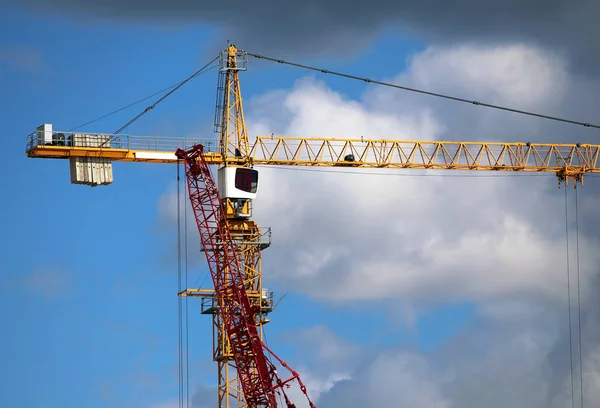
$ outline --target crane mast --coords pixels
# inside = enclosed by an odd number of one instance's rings
[[[231,242],[236,243],[232,249],[239,260],[240,272],[253,312],[251,325],[261,340],[263,335],[263,325],[269,322],[267,316],[273,309],[273,293],[262,287],[262,271],[261,252],[270,246],[270,228],[265,234],[252,218],[252,200],[255,196],[258,188],[258,172],[250,167],[249,144],[244,116],[239,76],[239,72],[247,69],[247,55],[237,50],[234,45],[230,45],[220,55],[214,130],[219,133],[219,144],[218,151],[223,159],[217,171],[219,198],[221,207],[219,223],[227,226]],[[202,296],[202,313],[213,315],[213,359],[218,364],[218,404],[223,408],[251,406],[252,398],[244,390],[244,379],[240,376],[238,363],[228,333],[222,307],[216,300],[215,291],[189,288],[180,296]],[[257,379],[259,365],[249,365],[245,374]],[[203,149],[202,158],[206,163],[206,157]]]
[[[241,93],[238,72],[247,70],[247,54],[242,51],[238,51],[235,46],[230,44],[227,49],[221,52],[220,57],[220,69],[217,90],[217,97],[214,128],[215,132],[220,134],[220,154],[224,157],[237,157],[248,158],[249,148],[249,144],[243,110]]]

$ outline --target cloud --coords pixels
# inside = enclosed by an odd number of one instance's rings
[[[594,122],[593,106],[600,100],[589,90],[600,88],[600,81],[570,73],[567,61],[554,51],[520,43],[509,43],[495,46],[460,44],[449,47],[432,46],[421,52],[409,57],[409,69],[386,80],[414,88],[424,89],[474,100],[583,121]],[[572,141],[594,143],[598,133],[585,128],[453,101],[373,86],[368,88],[364,100],[367,107],[391,114],[408,111],[427,110],[436,111],[444,127],[444,138],[452,140],[520,141],[532,138],[548,141]]]
[[[263,224],[273,226],[274,246],[264,261],[266,280],[278,280],[321,299],[345,301],[391,298],[455,301],[497,301],[510,297],[565,302],[564,196],[555,190],[556,181],[550,177],[508,177],[448,178],[449,174],[366,170],[360,174],[314,170],[288,171],[261,167],[261,190],[255,204],[255,217]],[[251,102],[246,114],[251,135],[274,133],[305,137],[337,137],[409,139],[516,140],[510,130],[524,124],[519,120],[462,107],[450,107],[385,89],[370,89],[362,100],[348,100],[314,79],[304,79],[288,92],[277,91]],[[478,96],[492,101],[519,102],[531,107],[563,101],[570,78],[561,59],[538,48],[518,44],[489,48],[462,46],[446,49],[432,48],[414,57],[408,70],[400,76],[405,84],[435,84],[440,88],[475,89]],[[593,250],[598,237],[582,235],[580,241],[583,257],[582,275],[588,277],[595,272],[599,261]],[[529,124],[525,141],[550,141],[560,136],[542,133],[545,127]],[[468,61],[473,68],[460,76],[459,61]],[[277,107],[270,116],[268,106]]]
[[[0,66],[5,65],[10,71],[32,71],[37,70],[40,66],[40,55],[38,51],[30,48],[22,47],[16,47],[0,46]]]
[[[71,290],[72,286],[72,279],[70,273],[64,269],[55,267],[37,267],[29,273],[19,277],[7,278],[5,281],[5,287],[12,289],[18,289],[36,295],[40,295],[45,298],[50,299]]]
[[[287,331],[278,337],[278,342],[294,348],[296,356],[303,356],[293,363],[293,368],[298,371],[303,382],[306,386],[309,396],[313,402],[317,402],[321,394],[328,391],[338,382],[349,379],[352,371],[355,367],[355,361],[360,355],[360,348],[345,339],[341,338],[328,327],[324,325],[318,325],[313,327]],[[297,386],[293,391],[294,401],[305,401],[305,397]]]
[[[310,346],[318,335],[325,349],[335,348],[337,343],[345,344],[343,349],[352,349],[345,362],[347,370],[343,377],[332,380],[338,368],[334,360],[322,363],[319,368],[308,363],[300,373],[308,388],[315,396],[319,407],[325,408],[341,406],[351,408],[372,405],[391,408],[399,406],[448,408],[455,407],[475,408],[484,405],[493,408],[504,408],[508,406],[526,406],[532,408],[564,408],[571,403],[571,390],[569,350],[564,343],[566,332],[566,316],[547,310],[539,315],[510,320],[476,320],[438,350],[425,354],[400,345],[374,350],[365,346],[360,347],[338,338],[326,327],[320,326],[303,330],[314,335],[299,335],[297,343],[303,344],[297,350],[295,359],[309,362],[318,361],[323,357],[322,349]],[[600,349],[593,326],[597,326],[597,300],[584,307],[584,314],[593,312],[595,319],[584,324],[583,355],[584,400],[588,403],[600,397]],[[579,405],[579,368],[575,349],[574,377],[575,381],[575,404]],[[293,400],[303,407],[301,394],[293,391]]]
[[[397,82],[408,82],[421,88],[434,89],[451,94],[465,92],[465,84],[469,84],[469,95],[476,99],[485,99],[498,104],[517,104],[524,108],[536,108],[553,106],[549,102],[562,100],[569,82],[566,61],[558,54],[548,50],[519,43],[509,43],[495,46],[469,45],[465,44],[455,45],[449,48],[436,46],[430,47],[410,59],[410,72],[399,76]]]
[[[482,338],[480,333],[469,333],[477,336],[477,342],[468,338],[455,339],[468,342],[459,347],[448,348],[447,354],[441,353],[429,357],[399,346],[382,350],[369,359],[363,359],[353,372],[351,379],[337,383],[320,398],[320,406],[325,408],[339,406],[345,406],[351,408],[365,406],[371,404],[383,407],[405,406],[450,408],[459,406],[468,408],[481,406],[502,407],[517,405],[540,408],[544,405],[532,404],[531,397],[540,396],[537,401],[544,401],[545,390],[539,374],[527,370],[538,367],[529,363],[540,355],[536,354],[534,359],[529,355],[518,364],[514,364],[525,350],[523,345],[505,335],[501,335],[501,340],[508,341],[513,350],[513,355],[509,356],[505,353],[508,349],[498,344],[500,339],[494,340],[491,345],[488,337]],[[535,385],[537,388],[526,388],[518,383],[528,379],[528,386]],[[481,349],[488,346],[493,347],[493,352],[486,353]],[[509,359],[502,363],[498,356]],[[477,343],[482,340],[489,342],[482,345]],[[523,390],[528,391],[527,395],[522,394]],[[514,350],[515,344],[520,347]]]
[[[387,350],[364,363],[320,395],[320,406],[360,406],[376,401],[379,406],[493,406],[563,407],[570,398],[566,289],[564,197],[553,178],[527,177],[450,178],[441,173],[421,172],[429,177],[375,176],[384,171],[364,171],[365,175],[269,169],[262,169],[261,192],[255,204],[255,216],[264,224],[273,226],[274,245],[263,261],[266,280],[309,293],[321,301],[353,304],[358,300],[402,299],[405,303],[474,301],[484,328],[470,327],[440,353],[428,357],[403,348]],[[309,137],[353,137],[417,139],[565,141],[561,128],[529,119],[377,88],[369,89],[361,100],[348,100],[318,81],[306,79],[287,92],[280,90],[252,101],[247,112],[251,134],[277,133]],[[433,47],[413,57],[408,69],[393,79],[405,83],[462,93],[468,90],[480,99],[535,108],[562,109],[578,93],[584,97],[600,88],[570,73],[563,59],[538,47],[514,44],[501,47],[459,46],[448,48]],[[591,224],[580,237],[584,316],[589,316],[584,328],[584,361],[593,361],[600,339],[592,322],[598,310],[593,301],[599,262],[595,249],[599,237]],[[595,220],[591,207],[599,193],[592,180],[580,193],[580,220]],[[584,369],[586,401],[593,401],[599,367],[587,362]],[[470,61],[466,74],[460,68],[461,61]],[[574,130],[569,136],[587,136]],[[381,387],[389,378],[393,386]]]
[[[465,41],[487,43],[517,41],[543,45],[570,56],[576,66],[593,74],[600,64],[600,59],[593,50],[600,33],[595,17],[600,11],[600,4],[592,1],[576,2],[557,0],[549,3],[539,0],[524,2],[514,0],[494,3],[471,0],[456,4],[438,0],[429,0],[417,2],[381,0],[365,3],[348,4],[340,1],[321,1],[311,0],[295,6],[275,1],[267,1],[257,4],[240,1],[217,3],[177,0],[171,2],[132,0],[120,1],[76,0],[60,0],[50,3],[40,0],[28,0],[20,3],[36,8],[58,10],[65,12],[115,18],[160,21],[170,24],[174,22],[199,22],[221,29],[220,37],[238,41],[243,48],[283,56],[293,54],[353,54],[361,51],[378,35],[386,30],[401,31],[415,35],[430,43],[446,45]]]
[[[334,385],[330,391],[322,397],[320,406],[325,407],[344,406],[350,408],[354,407],[373,406],[384,407],[407,406],[418,408],[450,408],[451,406],[444,396],[440,386],[436,380],[436,374],[427,361],[417,354],[408,352],[389,352],[378,356],[353,379]]]

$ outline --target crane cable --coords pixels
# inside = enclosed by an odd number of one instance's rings
[[[184,232],[183,247],[183,258],[184,262],[182,261],[181,226],[181,196],[180,187],[181,183],[180,172],[180,163],[178,159],[177,164],[177,236],[178,276],[178,339],[179,343],[178,347],[179,359],[178,375],[179,387],[179,403],[180,407],[189,407],[189,317],[188,296],[185,297],[185,309],[182,304],[184,300],[179,295],[184,289],[181,284],[185,282],[185,288],[188,288],[188,244],[187,235],[187,188],[183,188],[184,198],[183,204],[184,206],[183,228]]]
[[[190,395],[189,390],[189,306],[188,298],[186,295],[185,300],[185,348],[186,346],[185,355],[186,387],[186,407],[189,407],[189,399]],[[184,187],[184,256],[185,264],[184,262],[185,276],[185,287],[187,291],[188,285],[188,216],[187,218],[188,189]]]
[[[110,112],[90,120],[73,128],[72,128],[66,132],[72,132],[80,128],[98,121],[129,108],[138,104],[153,97],[163,93],[177,86],[180,82],[179,82],[152,94],[122,107]]]
[[[153,109],[161,102],[180,88],[185,84],[197,76],[209,71],[210,66],[220,57],[217,56],[207,63],[201,68],[195,72],[186,79],[177,84],[175,87],[152,104],[148,106],[141,112],[121,127],[110,136],[107,140],[102,143],[99,147],[103,147],[104,144],[109,142],[117,135],[136,121],[142,116]]]
[[[97,117],[89,120],[67,131],[68,132],[72,132],[83,127],[101,120],[120,112],[126,109],[136,105],[153,97],[161,94],[171,89],[183,84],[183,82],[189,80],[188,78],[165,88],[145,97],[121,107],[115,110]],[[215,66],[210,68],[203,72],[198,72],[193,75],[197,76],[203,73],[211,70],[217,67]]]
[[[575,214],[576,262],[577,284],[578,331],[579,349],[579,365],[581,408],[584,407],[583,369],[582,350],[581,304],[580,277],[580,262],[579,239],[578,194],[577,187],[575,185]],[[569,321],[569,338],[570,360],[571,393],[572,407],[574,408],[575,404],[575,386],[573,364],[574,364],[573,349],[573,338],[571,307],[571,293],[570,270],[569,243],[568,201],[567,190],[565,187],[565,224],[566,246],[567,278],[568,301]]]
[[[178,376],[179,398],[179,407],[183,408],[183,357],[182,314],[182,300],[179,294],[182,290],[182,269],[181,246],[181,225],[180,202],[180,164],[178,159],[177,166],[177,257],[178,289],[177,294],[178,292]]]
[[[157,105],[180,88],[189,81],[202,73],[206,72],[207,68],[216,61],[219,57],[217,56],[209,62],[186,79],[178,84],[178,85],[151,105],[147,106],[143,111],[120,128],[113,134],[118,134],[122,131],[129,126],[143,115],[153,109]]]
[[[568,201],[567,190],[565,187],[565,227],[566,249],[567,275],[568,306],[569,320],[569,342],[570,364],[571,393],[572,408],[574,408],[574,388],[573,365],[573,357],[572,334],[571,300],[570,268],[569,248],[568,223]]]
[[[326,74],[343,77],[384,86],[446,99],[499,110],[551,120],[593,128],[600,129],[600,125],[593,124],[539,113],[511,108],[453,96],[423,90],[381,81],[374,80],[372,79],[334,71],[326,69],[288,61],[281,59],[269,57],[253,53],[246,54],[258,59],[262,59],[282,64],[289,65]]]
[[[580,268],[579,235],[579,228],[578,205],[578,191],[575,184],[575,212],[576,234],[576,258],[577,280],[578,313],[579,344],[579,357],[580,379],[581,408],[583,408],[584,404],[583,383],[583,374],[582,351],[582,337],[581,314],[581,306],[580,283]]]

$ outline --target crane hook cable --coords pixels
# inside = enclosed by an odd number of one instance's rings
[[[258,59],[262,59],[282,64],[289,65],[319,72],[375,84],[427,95],[475,105],[490,108],[551,120],[593,128],[600,129],[599,125],[548,115],[527,111],[486,103],[448,95],[428,91],[371,79],[348,74],[310,66],[303,64],[288,61],[281,59],[273,58],[253,53],[246,54]]]
[[[570,363],[571,396],[571,402],[572,408],[574,408],[574,389],[573,362],[572,318],[571,315],[571,293],[570,270],[569,245],[569,234],[568,211],[568,201],[567,190],[565,187],[565,229],[566,251],[566,262],[568,300],[569,343]]]
[[[186,393],[186,407],[190,407],[189,372],[189,301],[188,303],[189,297],[185,296],[185,361],[186,381],[185,385]],[[187,187],[184,183],[183,189],[184,191],[184,198],[183,202],[184,210],[184,258],[185,280],[185,289],[189,288],[188,283],[188,227],[187,204],[189,199]]]
[[[189,385],[189,318],[188,297],[183,298],[178,295],[178,314],[179,365],[178,369],[179,373],[179,401],[180,407],[188,407],[190,398]],[[176,169],[177,187],[177,245],[178,267],[178,294],[182,292],[183,288],[182,283],[188,288],[188,259],[187,204],[187,190],[184,184],[183,189],[184,201],[181,200],[181,192],[180,163],[178,160]],[[182,203],[184,208],[183,225],[183,258],[182,255],[182,224],[181,209]],[[185,302],[184,307],[181,302]]]
[[[178,287],[178,293],[181,293],[182,284],[181,283],[182,268],[181,249],[181,227],[180,204],[180,164],[178,160],[176,168],[177,186],[177,265]],[[178,381],[179,391],[179,408],[183,407],[183,378],[182,370],[183,372],[182,337],[182,298],[178,295]]]
[[[582,338],[581,315],[581,307],[580,274],[580,261],[579,238],[578,194],[578,190],[575,186],[575,216],[576,238],[576,259],[577,281],[578,314],[579,345],[579,357],[580,379],[581,408],[585,407],[584,406],[583,381],[583,373],[582,350]]]

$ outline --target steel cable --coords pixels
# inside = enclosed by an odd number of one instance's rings
[[[387,82],[379,81],[364,77],[357,76],[315,67],[303,64],[292,62],[281,59],[273,58],[253,53],[246,54],[258,59],[262,59],[296,67],[347,78],[403,90],[451,100],[470,104],[525,115],[587,127],[592,128],[600,129],[600,125],[593,124],[554,116],[527,111],[496,105],[449,95],[442,94],[394,84]]]
[[[571,302],[570,268],[569,250],[568,219],[568,201],[567,190],[565,187],[565,225],[566,247],[567,276],[568,301],[569,323],[569,340],[570,362],[571,391],[572,408],[574,408],[574,387],[573,364],[573,357],[572,334]]]

